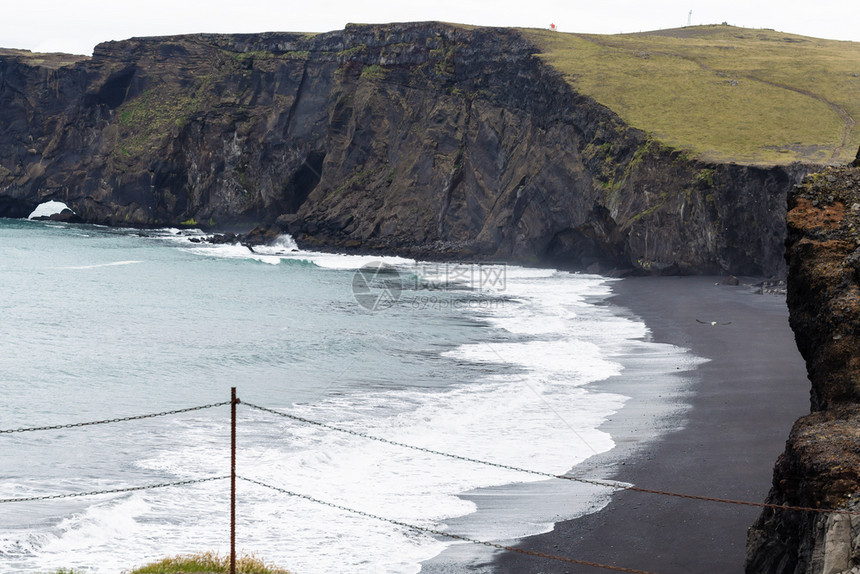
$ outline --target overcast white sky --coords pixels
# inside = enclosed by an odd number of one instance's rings
[[[692,9],[692,24],[726,23],[750,28],[768,28],[822,38],[860,41],[860,2],[854,0],[529,0],[303,0],[36,0],[0,0],[0,47],[91,54],[94,45],[103,41],[142,36],[206,32],[321,31],[341,29],[349,22],[379,23],[385,22],[435,20],[494,26],[547,27],[554,22],[561,31],[601,33],[633,32],[684,26]]]

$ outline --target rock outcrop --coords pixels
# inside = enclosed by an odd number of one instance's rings
[[[772,488],[767,501],[774,504],[817,508],[848,509],[860,513],[860,170],[856,166],[826,170],[808,178],[789,195],[787,251],[790,320],[799,349],[806,362],[811,385],[811,414],[796,421],[784,452],[776,463]],[[845,515],[766,509],[749,532],[747,573],[840,574],[860,572],[860,515]]]
[[[86,222],[144,227],[178,225],[237,231],[259,225],[291,232],[303,246],[386,251],[421,257],[489,259],[658,273],[723,273],[774,276],[785,272],[782,256],[786,192],[810,170],[809,166],[765,167],[701,163],[625,124],[611,111],[573,90],[559,74],[536,56],[537,49],[515,30],[466,28],[435,23],[348,26],[344,31],[322,34],[201,35],[135,39],[98,45],[92,59],[58,66],[0,51],[0,216],[20,217],[43,200],[63,200]]]

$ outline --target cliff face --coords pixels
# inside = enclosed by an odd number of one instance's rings
[[[827,170],[808,178],[789,195],[787,251],[790,321],[812,385],[811,398],[812,413],[794,423],[784,454],[777,460],[769,503],[808,507],[860,509],[860,169],[853,167]],[[747,573],[837,574],[860,571],[860,516],[820,515],[814,513],[765,510],[749,532]]]
[[[764,168],[697,162],[626,125],[611,111],[572,90],[558,73],[535,57],[536,48],[513,29],[472,29],[425,23],[350,27],[330,34],[203,35],[108,42],[97,47],[93,59],[53,70],[0,52],[0,216],[21,216],[41,201],[63,200],[86,221],[114,225],[159,226],[184,224],[219,229],[277,225],[308,246],[381,250],[423,257],[485,258],[564,265],[631,268],[645,272],[781,275],[786,192],[809,170],[803,166]]]

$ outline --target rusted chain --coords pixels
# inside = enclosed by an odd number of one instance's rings
[[[260,406],[246,402],[242,402],[245,406],[299,422],[387,444],[462,461],[554,479],[558,479],[622,490],[693,500],[779,510],[787,510],[811,512],[826,514],[860,515],[860,511],[793,506],[693,495],[653,489],[649,489],[615,481],[583,478],[566,475],[560,475],[477,459],[407,444],[320,422]]]
[[[6,434],[52,430],[69,429],[74,428],[130,421],[173,415],[212,408],[231,404],[229,400],[224,402],[216,403],[200,406],[148,414],[86,422],[47,426],[0,430],[0,434]]]
[[[394,446],[445,457],[466,462],[479,464],[512,471],[523,472],[548,478],[560,478],[602,487],[623,488],[620,483],[559,475],[539,471],[529,470],[518,467],[476,459],[399,442],[336,426],[292,415],[243,401],[241,404],[251,408],[300,422],[359,437],[380,442]]]
[[[686,494],[645,488],[630,485],[620,487],[626,490],[643,493],[701,501],[746,506],[779,510],[786,510],[808,512],[813,512],[825,514],[860,515],[860,511],[853,511],[841,509],[834,509],[794,506],[729,499]]]
[[[105,494],[113,494],[169,487],[189,485],[227,479],[230,476],[220,476],[217,477],[162,483],[133,487],[121,488],[86,492],[39,496],[19,498],[14,498],[0,499],[0,504],[5,503],[27,502],[91,496]]]
[[[291,496],[336,509],[413,530],[497,549],[509,551],[530,556],[537,557],[596,568],[632,574],[655,574],[652,572],[598,563],[523,549],[491,542],[483,541],[460,535],[445,532],[431,528],[423,527],[384,517],[374,514],[314,498],[308,495],[294,492],[241,476],[236,476],[241,480]]]

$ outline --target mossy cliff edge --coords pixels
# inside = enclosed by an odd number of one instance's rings
[[[421,23],[355,26],[327,34],[201,35],[138,39],[100,44],[91,59],[48,59],[0,50],[0,216],[24,217],[38,203],[49,200],[65,201],[85,222],[144,227],[195,224],[209,229],[240,230],[261,224],[289,232],[305,247],[387,252],[430,258],[476,258],[610,270],[614,268],[649,273],[728,273],[772,276],[784,273],[783,248],[786,192],[812,169],[807,165],[761,166],[704,162],[626,124],[611,110],[575,90],[520,31]]]
[[[860,513],[860,167],[831,168],[809,177],[789,195],[787,257],[789,268],[787,285],[790,321],[811,382],[811,414],[799,419],[792,429],[785,450],[776,463],[768,503],[803,507],[848,509]],[[749,532],[747,572],[751,574],[843,574],[860,572],[860,516],[766,509]]]

